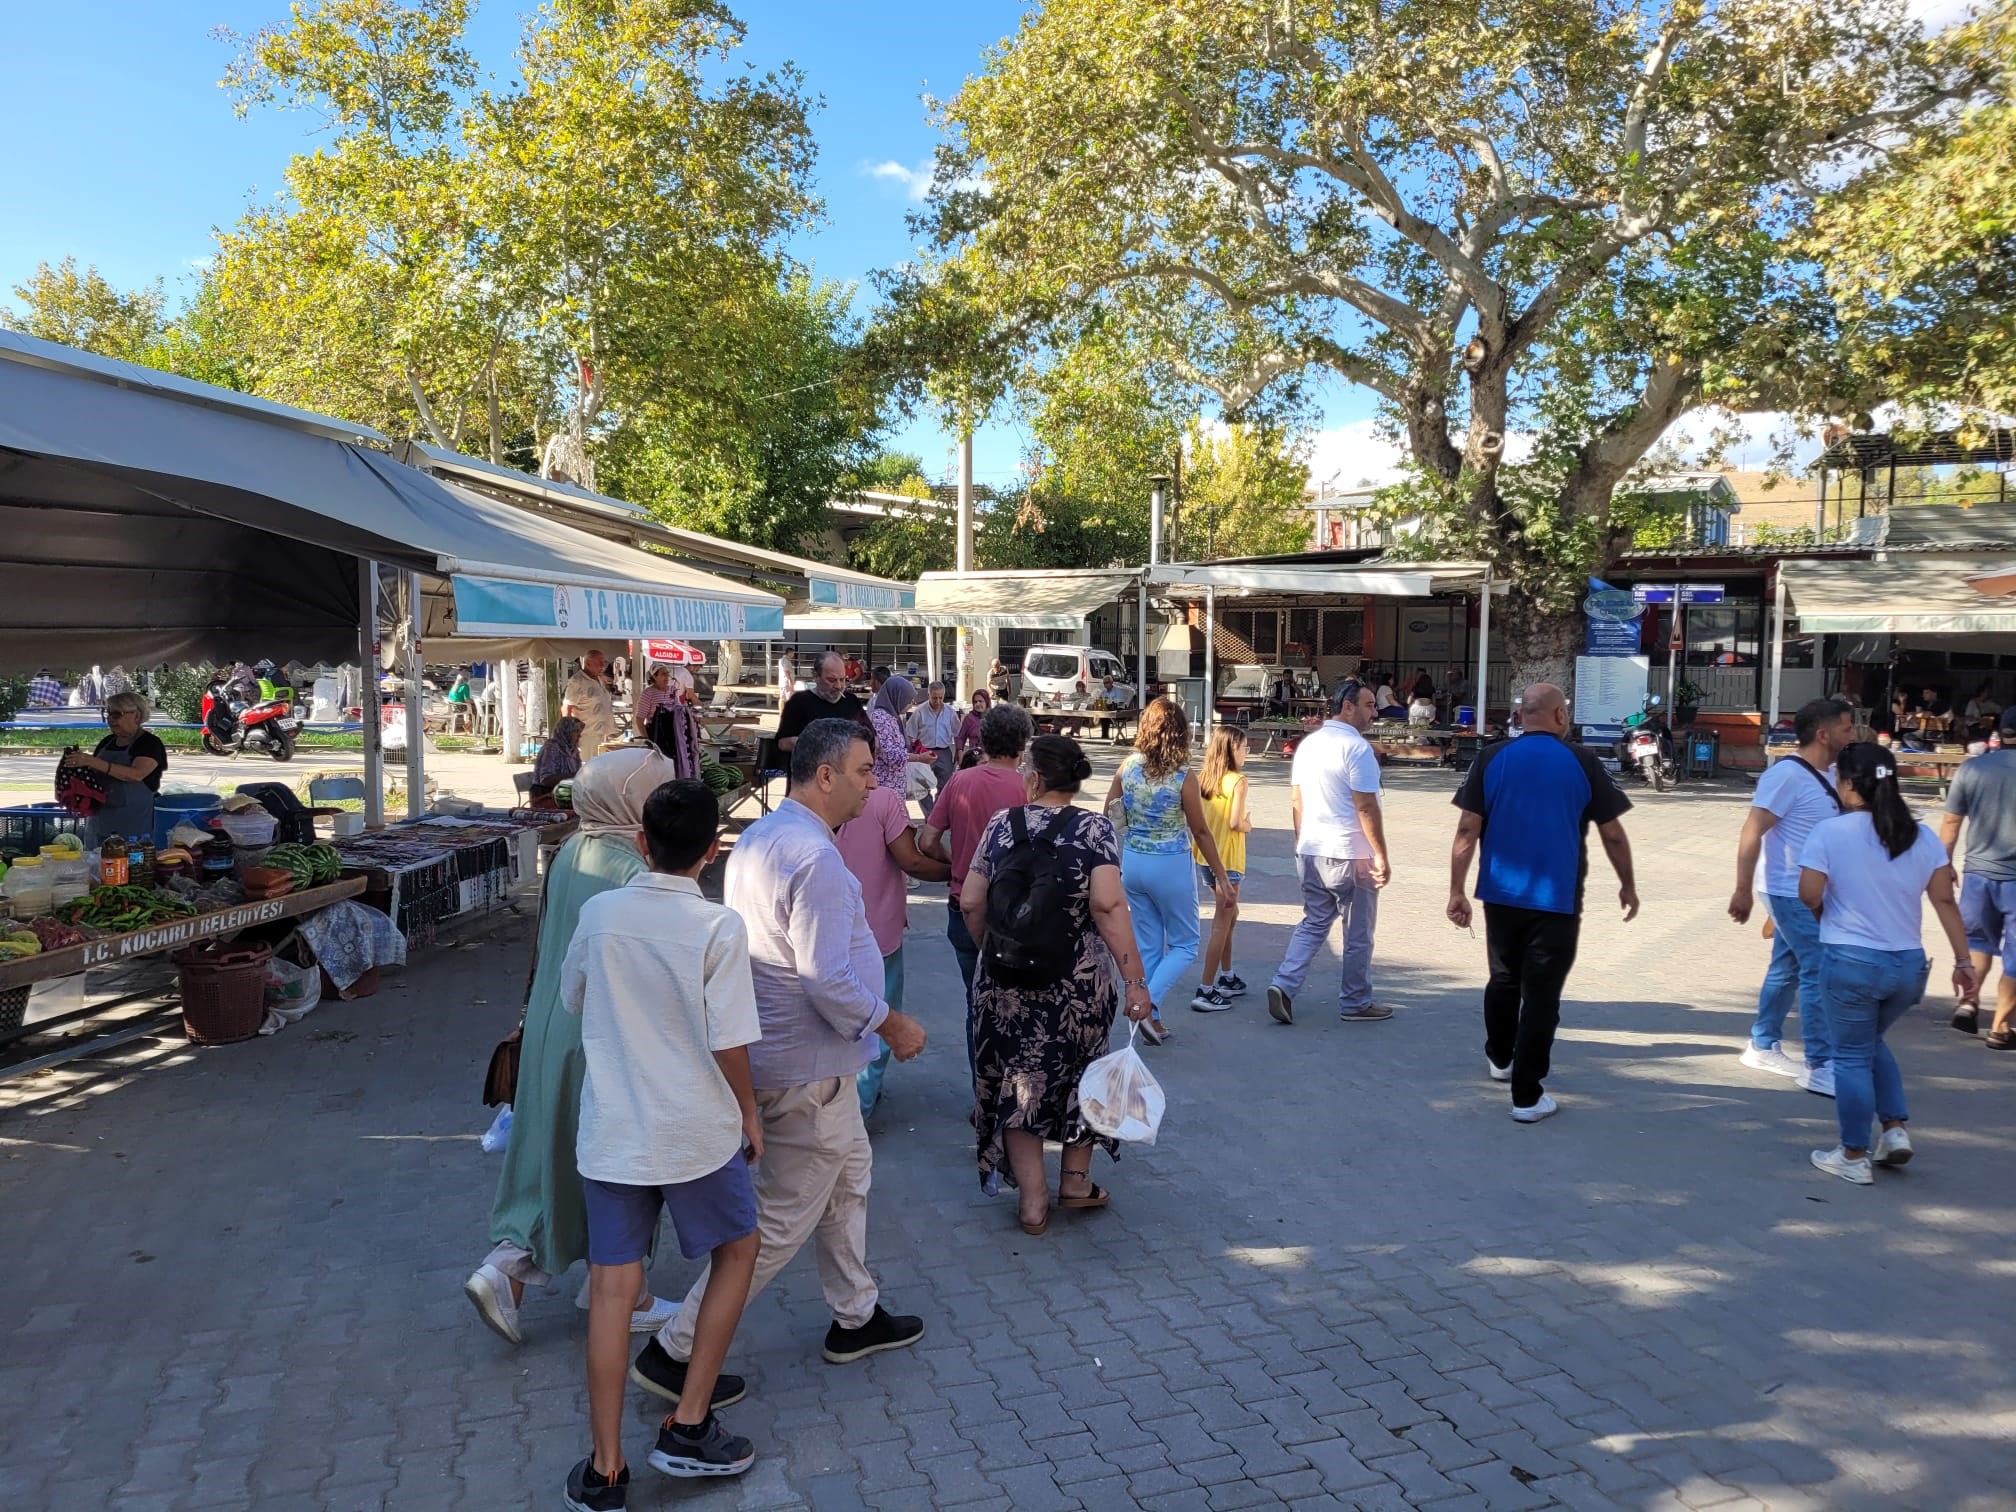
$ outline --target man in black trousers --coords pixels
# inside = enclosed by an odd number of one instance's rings
[[[1587,869],[1586,830],[1594,822],[1619,881],[1619,900],[1627,923],[1638,911],[1630,847],[1619,818],[1631,805],[1599,761],[1583,747],[1566,743],[1570,704],[1559,688],[1542,682],[1524,690],[1522,738],[1494,745],[1478,755],[1454,801],[1462,811],[1452,851],[1451,888],[1446,915],[1459,927],[1469,927],[1473,908],[1465,890],[1470,864],[1482,841],[1477,897],[1484,907],[1490,977],[1484,993],[1487,1068],[1492,1080],[1511,1082],[1513,1119],[1535,1123],[1559,1110],[1544,1088],[1566,979],[1575,959]]]

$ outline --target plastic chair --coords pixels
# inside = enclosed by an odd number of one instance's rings
[[[367,794],[362,777],[349,775],[318,777],[311,779],[309,786],[309,799],[311,804],[348,800],[363,800]]]

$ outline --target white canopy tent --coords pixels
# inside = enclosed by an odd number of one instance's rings
[[[400,573],[403,597],[423,602],[428,633],[468,639],[471,652],[639,635],[762,636],[782,625],[779,597],[543,520],[412,470],[375,449],[376,431],[0,331],[0,589],[10,609],[0,629],[0,664],[30,667],[52,662],[230,660],[254,645],[277,657],[374,662],[378,565]],[[375,682],[366,677],[365,750],[373,803],[381,785]],[[408,700],[409,805],[422,799],[419,701]],[[418,683],[420,636],[405,636],[408,683]]]

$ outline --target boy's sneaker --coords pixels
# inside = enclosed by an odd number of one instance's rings
[[[1741,1053],[1740,1062],[1745,1067],[1795,1079],[1800,1077],[1805,1068],[1801,1062],[1792,1060],[1778,1045],[1761,1049],[1752,1044]]]
[[[1871,1162],[1867,1157],[1852,1159],[1846,1156],[1844,1150],[1839,1146],[1824,1150],[1816,1150],[1811,1153],[1811,1162],[1816,1168],[1856,1185],[1873,1185]]]
[[[830,1363],[847,1363],[876,1353],[910,1346],[923,1336],[924,1328],[923,1319],[913,1316],[891,1315],[878,1303],[871,1320],[857,1328],[845,1329],[836,1321],[830,1326],[824,1342],[824,1358]]]
[[[1900,1168],[1912,1159],[1914,1152],[1907,1132],[1902,1126],[1881,1132],[1872,1151],[1872,1157],[1874,1164]]]
[[[751,1441],[731,1434],[711,1410],[701,1424],[695,1426],[679,1425],[670,1414],[663,1420],[657,1443],[648,1460],[653,1468],[668,1476],[686,1478],[737,1476],[751,1467],[755,1456]]]
[[[672,1358],[655,1336],[646,1345],[637,1357],[629,1372],[630,1380],[640,1387],[674,1403],[679,1400],[685,1388],[688,1365]],[[718,1375],[710,1400],[710,1408],[717,1409],[738,1403],[746,1396],[746,1383],[742,1377],[724,1372]]]
[[[1834,1071],[1831,1063],[1814,1066],[1809,1063],[1798,1074],[1798,1085],[1812,1093],[1831,1098],[1835,1096]]]
[[[1270,984],[1267,990],[1267,997],[1270,1016],[1278,1023],[1285,1025],[1293,1025],[1293,997],[1275,985]]]
[[[618,1471],[613,1479],[604,1478],[594,1470],[592,1456],[578,1463],[568,1474],[564,1502],[570,1512],[621,1512],[625,1508],[630,1477],[627,1465]]]
[[[1230,998],[1217,988],[1210,986],[1200,986],[1191,1003],[1193,1011],[1208,1013],[1228,1011],[1234,1006]]]
[[[1235,974],[1221,972],[1213,985],[1218,993],[1227,998],[1235,998],[1245,995],[1249,986]]]

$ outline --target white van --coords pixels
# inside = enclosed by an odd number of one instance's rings
[[[1062,644],[1054,645],[1031,645],[1024,653],[1021,671],[1021,693],[1033,701],[1054,705],[1073,696],[1078,683],[1083,681],[1088,695],[1096,696],[1101,690],[1105,676],[1113,677],[1117,688],[1125,688],[1131,704],[1132,685],[1123,661],[1111,652],[1087,646]]]

